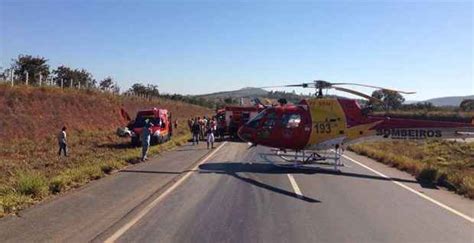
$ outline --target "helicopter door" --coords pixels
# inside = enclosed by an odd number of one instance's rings
[[[300,111],[293,111],[295,112],[290,112],[282,114],[281,125],[282,137],[286,147],[292,147],[295,149],[303,148],[306,144],[309,136],[309,131],[304,124],[309,124],[309,117]]]
[[[278,134],[275,133],[275,128],[277,124],[277,115],[274,111],[270,111],[265,114],[265,115],[262,120],[261,127],[260,131],[257,132],[257,136],[262,142],[264,144],[272,146],[276,142],[278,142]]]

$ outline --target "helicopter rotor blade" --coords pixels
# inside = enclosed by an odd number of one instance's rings
[[[407,91],[403,91],[399,90],[385,88],[377,86],[363,84],[355,83],[330,83],[333,85],[351,85],[365,87],[378,89],[390,91],[399,93],[404,94],[415,94],[416,92]]]
[[[257,87],[262,89],[269,88],[274,88],[291,87],[301,87],[305,88],[310,86],[308,85],[312,85],[312,83],[304,83],[300,84],[296,84],[284,85],[273,86]]]
[[[348,93],[365,98],[369,100],[374,102],[381,103],[383,104],[383,100],[382,102],[381,100],[365,94],[360,92],[345,88],[337,87],[332,87],[336,90]]]

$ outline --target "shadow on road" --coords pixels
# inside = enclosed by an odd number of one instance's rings
[[[264,163],[252,163],[252,164],[244,162],[240,163],[232,162],[227,163],[207,163],[200,166],[199,168],[206,171],[211,172],[221,172],[231,174],[240,172],[245,173],[253,173],[276,174],[329,174],[339,176],[346,176],[359,178],[366,179],[370,179],[388,181],[395,181],[409,183],[420,183],[416,180],[409,180],[397,178],[388,178],[379,176],[362,174],[355,173],[349,172],[335,171],[326,169],[318,168],[304,168],[278,167],[270,164]]]
[[[193,170],[175,171],[156,171],[138,170],[130,170],[124,169],[126,170],[121,170],[118,172],[133,173],[137,173],[154,174],[174,174],[178,175],[183,173],[196,171],[198,170]]]
[[[395,181],[407,183],[415,183],[419,184],[420,182],[416,180],[409,180],[397,178],[389,178],[373,175],[361,174],[349,172],[335,171],[318,168],[302,168],[278,167],[271,164],[265,163],[230,162],[219,162],[217,163],[206,163],[199,166],[199,173],[202,174],[211,173],[228,175],[255,186],[280,194],[302,200],[311,203],[319,203],[322,201],[305,196],[301,197],[294,192],[285,190],[241,175],[240,173],[274,174],[328,174],[338,176],[345,176],[364,179],[368,179],[386,181]],[[175,174],[177,175],[188,172],[197,172],[197,170],[171,171],[157,171],[135,170],[122,170],[119,172],[134,173],[161,174]]]
[[[319,203],[322,201],[305,196],[301,196],[293,192],[289,191],[266,184],[258,181],[251,178],[242,176],[238,174],[239,172],[244,173],[272,173],[271,165],[265,164],[259,164],[239,163],[231,162],[223,163],[209,163],[203,164],[199,166],[200,172],[198,173],[210,173],[223,174],[228,175],[245,182],[258,187],[275,192],[276,193],[288,196],[305,201],[311,203]],[[276,174],[282,174],[286,173],[283,170],[279,170]]]

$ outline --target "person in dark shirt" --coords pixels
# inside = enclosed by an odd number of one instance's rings
[[[193,145],[195,144],[199,144],[199,136],[201,132],[201,127],[199,123],[199,119],[195,119],[191,129],[192,133],[193,141]]]

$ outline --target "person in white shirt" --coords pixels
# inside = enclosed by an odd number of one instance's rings
[[[61,156],[61,152],[64,151],[64,155],[67,157],[68,157],[67,150],[67,140],[66,129],[68,129],[64,126],[61,131],[58,135],[58,143],[59,147],[58,156]]]

